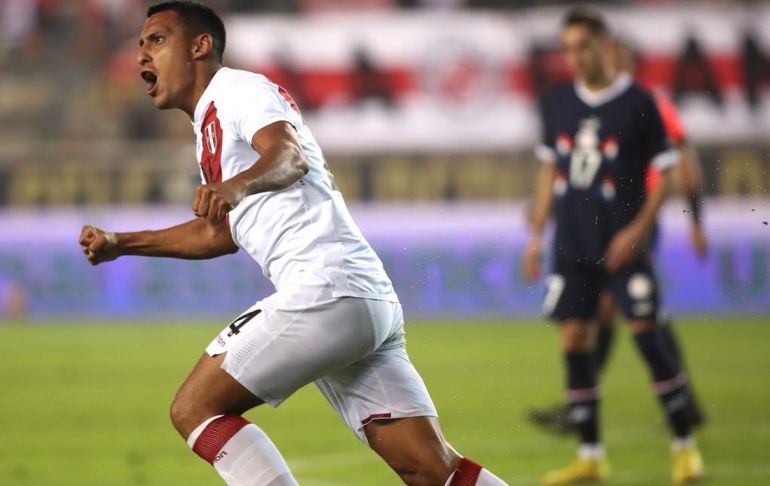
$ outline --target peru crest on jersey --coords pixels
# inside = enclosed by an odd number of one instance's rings
[[[217,110],[215,105],[212,101],[206,111],[202,127],[203,150],[201,160],[201,169],[207,183],[218,183],[222,182],[222,169],[221,165],[222,151],[222,130],[220,122],[217,116]]]

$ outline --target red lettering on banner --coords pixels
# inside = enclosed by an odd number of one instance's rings
[[[217,116],[217,111],[213,101],[209,106],[204,117],[201,129],[203,144],[201,162],[201,168],[207,183],[218,183],[222,182],[221,156],[223,139],[221,126]]]

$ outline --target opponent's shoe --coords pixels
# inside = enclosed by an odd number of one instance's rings
[[[674,484],[684,484],[698,482],[703,476],[704,468],[702,458],[696,446],[692,445],[672,452],[672,479]]]
[[[551,407],[535,408],[530,409],[527,415],[528,420],[535,425],[547,431],[562,434],[571,434],[576,432],[576,428],[569,420],[567,407],[563,404],[559,404]]]
[[[554,486],[594,482],[601,482],[610,475],[610,471],[609,462],[605,459],[597,459],[579,458],[576,461],[562,469],[551,471],[544,476],[541,483],[544,486]]]

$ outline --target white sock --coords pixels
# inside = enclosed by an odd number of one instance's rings
[[[486,469],[482,469],[476,482],[476,486],[507,486],[507,484],[501,479],[496,476]]]
[[[228,416],[211,417],[194,430],[187,442],[195,449],[196,442],[200,440],[207,443],[203,454],[196,450],[199,455],[210,462],[228,485],[233,486],[298,486],[281,454],[266,434],[257,426],[238,417]],[[235,423],[236,432],[221,444],[217,442],[228,435],[214,429],[221,424],[212,424],[217,418],[230,419]],[[242,420],[240,425],[235,421]]]
[[[671,451],[676,452],[680,450],[692,447],[695,445],[695,440],[693,436],[688,436],[684,438],[673,438],[671,445]]]
[[[199,436],[208,425],[215,420],[224,416],[222,415],[216,415],[206,420],[197,427],[192,432],[187,439],[188,446],[192,449]]]
[[[253,424],[249,424],[236,433],[224,446],[215,460],[214,467],[227,484],[231,486],[294,486],[298,484],[292,475],[287,464],[276,447],[269,438],[260,428]]]
[[[605,456],[605,451],[602,445],[597,443],[598,444],[581,444],[578,451],[578,458],[582,459],[599,460],[603,459]]]
[[[477,472],[478,476],[473,484],[475,486],[509,486],[504,481],[474,462],[463,459],[454,472],[448,479],[445,486],[470,486],[472,478]]]

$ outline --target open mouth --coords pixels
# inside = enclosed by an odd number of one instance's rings
[[[147,90],[146,90],[148,94],[153,94],[157,87],[158,78],[156,74],[148,70],[145,70],[140,73],[142,78],[147,84]]]

